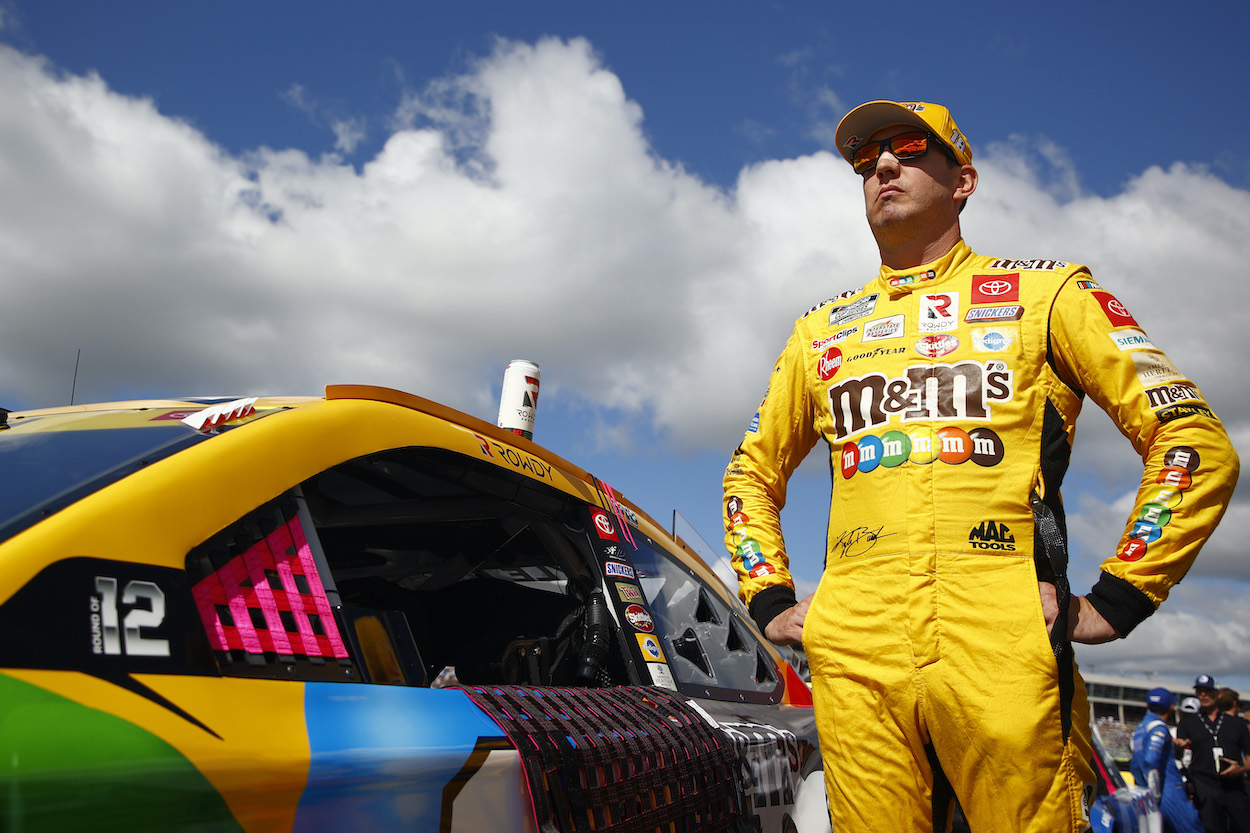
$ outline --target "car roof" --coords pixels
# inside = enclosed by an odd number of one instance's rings
[[[252,422],[256,427],[237,434],[265,433],[266,416],[301,410],[311,417],[315,412],[347,405],[374,404],[399,407],[430,418],[425,422],[431,445],[456,449],[466,453],[483,452],[491,462],[512,468],[516,472],[593,504],[605,504],[604,482],[554,452],[522,436],[445,405],[411,393],[380,386],[343,384],[326,386],[324,397],[306,396],[273,396],[249,397],[252,406],[242,415],[203,433],[212,436],[236,435],[236,429]],[[67,405],[10,412],[7,416],[7,429],[22,433],[139,428],[172,422],[208,408],[218,408],[239,400],[226,396],[196,396]],[[612,493],[624,511],[647,535],[675,544],[688,566],[730,596],[722,580],[693,549],[619,492]],[[178,457],[202,451],[178,449]],[[217,448],[218,442],[204,442],[199,445]],[[310,456],[321,449],[306,448]],[[464,441],[465,432],[474,439]],[[350,428],[351,416],[343,427]]]

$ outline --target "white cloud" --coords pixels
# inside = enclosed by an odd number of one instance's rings
[[[406,388],[489,418],[494,412],[493,388],[507,360],[524,355],[543,364],[545,393],[589,410],[600,437],[620,436],[624,425],[648,419],[679,448],[734,448],[795,317],[812,304],[873,277],[877,261],[853,173],[830,152],[744,168],[731,191],[713,187],[656,155],[643,133],[643,111],[585,41],[545,40],[535,44],[502,43],[463,75],[436,80],[398,104],[391,134],[377,155],[354,168],[332,153],[315,160],[295,150],[266,149],[231,157],[188,125],[161,115],[151,101],[118,95],[100,77],[64,75],[40,60],[0,47],[0,277],[6,290],[0,337],[0,404],[34,406],[65,401],[76,348],[83,348],[79,401],[137,394],[315,392],[328,382],[361,382]],[[1052,140],[1014,137],[977,156],[982,185],[965,214],[965,230],[977,250],[1014,257],[1051,257],[1088,263],[1224,416],[1244,453],[1250,434],[1250,391],[1237,361],[1250,321],[1243,255],[1250,232],[1250,195],[1194,167],[1150,168],[1109,198],[1084,195],[1074,162]],[[1092,412],[1082,420],[1070,482],[1084,484],[1071,503],[1077,570],[1090,576],[1122,525],[1141,464],[1107,419]],[[1195,570],[1195,578],[1221,576],[1244,608],[1250,566],[1242,555],[1250,521],[1244,499],[1234,509]],[[1213,620],[1196,593],[1175,598],[1149,626],[1175,632]],[[334,127],[339,152],[353,152],[365,126],[345,118]],[[319,111],[301,87],[286,96],[293,106]],[[832,89],[821,103],[828,113],[844,109]]]
[[[302,113],[314,124],[320,125],[325,120],[335,137],[334,148],[340,153],[351,155],[367,134],[367,121],[362,117],[345,117],[334,115],[330,108],[326,107],[316,100],[302,84],[294,83],[280,97],[298,111]]]

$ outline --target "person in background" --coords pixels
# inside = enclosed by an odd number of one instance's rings
[[[744,601],[766,637],[778,644],[802,642],[809,659],[830,814],[837,833],[890,830],[926,833],[945,820],[939,787],[945,774],[974,831],[1084,831],[1094,783],[1087,700],[1070,642],[1098,643],[1125,636],[1156,609],[1185,574],[1227,507],[1240,465],[1226,431],[1193,382],[1169,360],[1119,300],[1082,266],[1057,259],[992,257],[975,253],[962,238],[959,216],[978,186],[972,146],[945,106],[921,102],[873,101],[851,110],[835,130],[837,148],[856,175],[882,265],[800,317],[770,377],[766,394],[725,472],[723,504],[726,538]],[[1087,595],[1069,592],[1067,537],[1060,486],[1069,464],[1077,415],[1086,401],[1104,409],[1142,456],[1144,475],[1122,536]],[[798,602],[779,521],[790,476],[820,440],[826,442],[833,481],[823,576],[814,595]]]
[[[1178,724],[1176,744],[1191,751],[1188,776],[1195,789],[1195,800],[1200,818],[1207,833],[1250,833],[1250,800],[1244,788],[1244,777],[1250,769],[1250,730],[1242,719],[1230,716],[1219,708],[1217,687],[1211,675],[1202,674],[1195,679],[1194,688],[1200,706],[1198,714],[1183,714]]]
[[[1155,688],[1147,694],[1147,713],[1133,733],[1130,770],[1137,784],[1149,788],[1159,803],[1163,817],[1165,833],[1204,833],[1197,811],[1186,793],[1181,772],[1176,759],[1172,736],[1168,724],[1173,711],[1173,695],[1165,688]]]
[[[1217,708],[1221,711],[1232,716],[1240,717],[1241,708],[1240,705],[1239,692],[1234,689],[1227,687],[1221,687],[1217,692]]]

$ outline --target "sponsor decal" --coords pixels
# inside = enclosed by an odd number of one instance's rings
[[[894,355],[906,354],[907,350],[905,346],[886,348],[878,347],[865,352],[844,357],[844,361],[848,362]]]
[[[987,268],[1017,271],[1025,270],[1042,271],[1052,271],[1067,268],[1070,264],[1063,261],[1039,259],[1018,260],[1004,259],[994,259]]]
[[[623,602],[629,603],[636,602],[641,602],[643,598],[640,588],[636,585],[619,582],[614,582],[618,597]]]
[[[970,331],[974,351],[996,353],[1009,352],[1018,338],[1018,327],[995,327],[993,328],[975,328]]]
[[[596,508],[591,508],[590,510],[595,529],[600,539],[619,542],[619,538],[616,531],[615,527],[606,512]]]
[[[552,466],[538,458],[528,454],[524,454],[510,447],[476,433],[470,431],[479,442],[484,456],[494,459],[496,454],[514,468],[520,471],[529,473],[538,478],[555,483],[552,473]]]
[[[1133,329],[1113,331],[1107,334],[1120,351],[1126,351],[1146,349],[1156,349],[1151,341],[1143,332]]]
[[[843,362],[843,355],[841,350],[837,347],[830,347],[818,360],[818,366],[817,368],[819,376],[822,381],[828,381],[835,375],[841,367]]]
[[[651,633],[654,629],[654,622],[650,614],[644,606],[637,604],[629,604],[625,610],[625,617],[627,621],[635,630],[646,633]]]
[[[846,379],[830,387],[828,393],[835,436],[837,440],[885,425],[897,414],[902,422],[940,419],[985,421],[991,418],[991,403],[1011,401],[1014,396],[1013,372],[1004,361],[992,360],[987,362],[965,361],[953,364],[935,364],[909,367],[903,375],[890,378],[881,373],[872,373]]]
[[[646,667],[650,672],[654,685],[677,691],[677,685],[671,671],[667,665],[658,663],[649,663]]]
[[[976,549],[986,549],[1008,551],[1015,551],[1015,538],[1006,525],[995,521],[984,521],[970,531],[968,538],[969,545]]]
[[[959,325],[959,294],[955,292],[926,294],[920,296],[918,328],[920,332],[948,332],[957,329]]]
[[[1156,477],[1156,487],[1147,492],[1146,501],[1139,510],[1128,533],[1128,538],[1117,553],[1117,557],[1125,561],[1138,561],[1145,555],[1150,544],[1162,537],[1164,530],[1171,521],[1174,509],[1182,503],[1184,493],[1192,484],[1193,474],[1201,463],[1198,453],[1189,446],[1175,446],[1164,454],[1164,466]]]
[[[974,305],[993,304],[1003,304],[1009,302],[1019,302],[1019,272],[1002,275],[973,275],[970,304]]]
[[[839,306],[830,311],[828,323],[829,327],[836,327],[857,319],[866,317],[872,313],[875,308],[879,295],[874,293],[845,305]]]
[[[864,326],[861,342],[868,342],[902,337],[904,333],[904,326],[905,318],[903,314],[899,314],[868,322]]]
[[[747,432],[753,434],[758,433],[759,427],[759,412],[757,411],[754,415],[748,427]]]
[[[859,332],[859,324],[845,329],[836,331],[833,335],[829,335],[822,339],[817,339],[811,343],[811,349],[816,350],[823,350],[831,344],[837,344],[849,338]]]
[[[1140,327],[1127,309],[1116,297],[1104,291],[1095,291],[1091,294],[1099,303],[1111,324],[1118,327],[1124,326],[1135,327]]]
[[[1164,423],[1191,416],[1200,416],[1206,418],[1216,418],[1213,413],[1202,398],[1196,387],[1187,383],[1177,383],[1146,389],[1144,393],[1159,422]]]
[[[1137,377],[1144,387],[1148,387],[1186,378],[1166,356],[1158,353],[1142,352],[1133,352],[1131,356],[1135,366]]]
[[[914,348],[919,354],[929,358],[937,358],[955,352],[960,346],[960,341],[956,336],[948,334],[942,335],[928,335],[921,338],[915,343]]]
[[[748,526],[748,517],[744,511],[741,499],[732,495],[727,501],[726,508],[730,532],[736,542],[735,555],[742,560],[745,569],[754,576],[763,567],[768,566],[760,545],[751,535]],[[771,568],[766,572],[772,572]]]
[[[1101,286],[1094,280],[1077,280],[1075,283],[1078,289],[1085,290],[1100,290]]]
[[[1139,539],[1131,538],[1121,547],[1116,556],[1121,560],[1129,562],[1134,562],[1140,560],[1147,553],[1147,543]]]
[[[971,323],[1018,320],[1023,316],[1024,308],[1020,305],[1007,305],[1000,306],[970,309],[964,318],[965,322]]]
[[[742,559],[744,565],[748,570],[753,569],[765,561],[760,545],[753,538],[747,537],[742,537],[736,547],[735,554]]]
[[[1155,412],[1156,418],[1162,424],[1186,417],[1197,416],[1212,419],[1217,418],[1207,405],[1191,404],[1171,406]]]
[[[1190,447],[1182,446],[1176,446],[1165,453],[1164,460],[1165,466],[1183,468],[1192,473],[1196,471],[1200,464],[1200,457],[1197,451]]]
[[[805,319],[825,306],[837,299],[829,298],[815,305],[810,308],[800,316],[800,320]]]
[[[767,563],[763,563],[749,571],[748,575],[753,578],[760,578],[766,575],[772,575],[776,573],[775,567]]]
[[[1176,488],[1183,492],[1188,489],[1192,482],[1192,475],[1189,470],[1178,466],[1167,466],[1162,469],[1156,478],[1156,483],[1171,486]]]
[[[1145,389],[1143,392],[1151,409],[1156,409],[1174,404],[1178,402],[1187,402],[1191,401],[1204,402],[1196,387],[1190,384],[1177,383]]]
[[[859,330],[858,325],[840,331],[828,337],[813,341],[811,346],[813,351],[822,349],[830,345],[844,341]]]
[[[1132,537],[1140,540],[1147,544],[1149,544],[1157,540],[1162,534],[1162,528],[1157,524],[1150,520],[1138,519],[1134,523],[1129,534]],[[1164,507],[1152,507],[1163,513],[1167,513],[1167,517],[1170,519],[1171,512]]]
[[[992,429],[981,427],[969,432],[955,426],[948,426],[934,430],[927,426],[910,430],[890,430],[878,435],[869,435],[842,445],[840,452],[840,467],[843,478],[848,479],[858,473],[869,473],[880,467],[892,469],[909,462],[916,465],[927,465],[937,461],[952,465],[959,465],[970,460],[981,467],[994,467],[1004,458],[1005,448],[1001,439]]]
[[[606,562],[604,565],[605,575],[609,577],[624,578],[635,580],[636,576],[633,568],[627,564],[612,562]]]
[[[910,275],[890,278],[888,282],[889,286],[894,287],[907,286],[912,284],[934,280],[937,276],[935,270],[928,270],[916,275]]]
[[[1184,490],[1169,484],[1162,484],[1148,492],[1146,499],[1148,503],[1158,504],[1170,509],[1174,509],[1182,503]]]
[[[648,662],[665,662],[665,658],[658,639],[654,635],[643,633],[635,633],[636,638],[644,660]]]
[[[192,415],[200,412],[203,408],[195,408],[195,409],[171,411],[162,413],[152,417],[149,421],[163,421],[167,420],[176,421],[180,421]]]

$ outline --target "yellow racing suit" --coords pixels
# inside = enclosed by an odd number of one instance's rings
[[[1040,602],[1038,580],[1054,582],[1066,610],[1066,532],[1058,488],[1068,465],[1076,417],[1087,395],[1111,417],[1144,459],[1144,477],[1117,551],[1104,562],[1089,601],[1122,636],[1151,614],[1186,571],[1228,504],[1240,465],[1225,430],[1194,384],[1159,350],[1120,302],[1095,282],[1085,267],[1059,261],[998,259],[974,254],[962,240],[941,259],[903,272],[882,268],[875,281],[816,306],[799,319],[772,374],[767,393],[724,477],[726,538],[744,598],[761,627],[796,601],[779,520],[789,477],[819,438],[828,442],[833,483],[824,571],[804,627],[834,831],[931,830],[952,786],[974,831],[1084,830],[1092,780],[1085,694],[1061,620],[1049,637]]]

